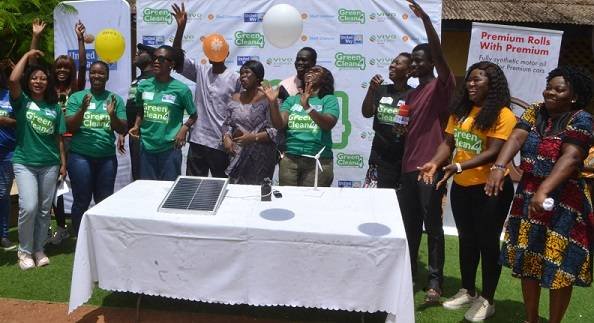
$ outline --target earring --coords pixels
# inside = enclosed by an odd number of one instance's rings
[[[576,100],[574,99],[570,101],[572,102],[570,103],[575,104],[576,102]]]

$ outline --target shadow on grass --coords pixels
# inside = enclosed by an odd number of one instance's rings
[[[140,305],[140,322],[153,322],[151,310],[155,310],[167,312],[182,312],[191,313],[202,318],[202,321],[215,322],[299,322],[360,323],[363,317],[366,323],[384,323],[387,315],[381,312],[373,313],[366,313],[317,309],[282,306],[265,306],[229,305],[181,300],[162,297],[142,295]],[[98,316],[103,316],[106,322],[118,322],[122,314],[110,312],[109,307],[128,307],[127,316],[128,321],[136,315],[136,304],[139,294],[115,292],[104,297],[101,304],[102,307],[88,313],[80,322],[96,322]]]

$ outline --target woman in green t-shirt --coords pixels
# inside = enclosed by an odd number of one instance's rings
[[[305,86],[304,92],[287,98],[279,109],[277,105],[271,105],[271,121],[276,129],[286,129],[286,140],[287,150],[279,165],[279,185],[300,186],[314,186],[316,162],[313,158],[307,156],[321,155],[319,159],[322,169],[318,174],[318,186],[331,186],[333,179],[333,160],[331,131],[339,117],[339,108],[338,101],[334,94],[334,79],[330,71],[323,67],[316,65],[308,70],[304,76]]]
[[[66,174],[66,167],[64,147],[62,136],[66,129],[61,108],[57,103],[56,93],[53,89],[52,79],[49,72],[46,68],[35,65],[31,66],[25,71],[28,60],[44,54],[38,50],[30,50],[19,61],[10,75],[9,84],[10,101],[14,111],[17,123],[17,139],[13,162],[14,171],[19,192],[19,217],[18,221],[19,243],[18,253],[19,265],[22,270],[48,265],[50,260],[44,253],[43,247],[46,239],[50,220],[50,210],[55,193],[58,177],[63,178]]]
[[[88,209],[92,198],[97,203],[113,194],[118,162],[117,164],[114,132],[124,134],[126,130],[126,115],[123,99],[118,95],[106,90],[106,84],[109,78],[109,67],[105,62],[97,61],[90,66],[89,77],[91,88],[73,93],[68,100],[66,114],[66,121],[68,130],[72,135],[67,165],[72,186],[73,200],[71,213],[73,228],[73,234],[77,236],[83,213]]]

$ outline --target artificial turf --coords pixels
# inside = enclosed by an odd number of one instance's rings
[[[0,298],[8,298],[60,302],[68,303],[75,244],[75,239],[68,239],[58,246],[48,246],[46,252],[52,262],[49,266],[21,272],[17,265],[16,251],[0,251]],[[252,317],[257,321],[259,317],[271,319],[277,318],[281,321],[302,322],[331,322],[344,323],[361,321],[361,315],[357,313],[285,307],[265,307],[231,306],[176,300],[164,298],[143,296],[141,308],[195,312],[204,312],[225,315],[231,314]],[[504,267],[495,297],[496,303],[496,315],[484,322],[521,322],[525,319],[519,280],[511,277],[509,269]],[[454,322],[464,322],[464,310],[451,311],[438,306],[423,306],[424,293],[422,289],[427,273],[424,269],[426,261],[426,240],[423,240],[420,253],[419,276],[414,290],[416,322],[423,323]],[[593,289],[576,287],[568,310],[564,322],[594,322]],[[444,298],[455,294],[460,287],[460,276],[459,272],[457,238],[449,235],[446,239],[446,258],[444,287]],[[122,307],[136,307],[137,294],[104,291],[96,288],[88,304],[101,306]],[[548,312],[548,291],[542,290],[540,311],[542,322],[547,322]],[[365,323],[383,322],[383,315],[366,315]],[[10,237],[16,242],[16,230],[12,227]],[[477,285],[480,289],[480,277]]]

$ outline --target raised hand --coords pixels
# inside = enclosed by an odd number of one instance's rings
[[[84,39],[84,35],[86,31],[86,28],[84,24],[79,20],[75,25],[75,32],[79,40],[83,40]]]
[[[377,74],[371,78],[369,86],[369,89],[373,91],[376,91],[378,88],[383,82],[384,81],[381,75]]]
[[[110,100],[107,105],[106,108],[107,113],[111,116],[115,116],[115,108],[116,100],[115,95],[112,94]]]
[[[185,5],[182,1],[181,7],[181,9],[179,5],[175,4],[172,5],[173,12],[171,12],[171,14],[175,19],[177,23],[178,26],[185,26],[187,22],[187,13],[185,10]]]
[[[311,96],[313,93],[313,86],[312,82],[306,82],[305,85],[305,87],[302,94],[301,95],[301,106],[305,108],[307,105],[308,107],[308,100]]]
[[[40,19],[38,18],[37,18],[33,20],[32,25],[32,30],[33,36],[38,36],[42,33],[46,26],[46,23]]]
[[[93,96],[89,93],[84,96],[81,106],[81,110],[82,108],[85,112],[88,108],[90,104],[92,97]]]
[[[419,174],[417,180],[420,181],[422,180],[425,184],[433,184],[434,179],[437,168],[437,164],[436,164],[432,162],[428,162],[421,166],[416,168],[419,170]]]
[[[428,16],[427,14],[417,2],[413,0],[407,0],[409,6],[415,15],[420,18],[426,17]]]
[[[279,92],[278,90],[274,90],[271,86],[269,82],[262,81],[260,86],[257,89],[258,91],[264,95],[265,95],[269,102],[276,102]]]

